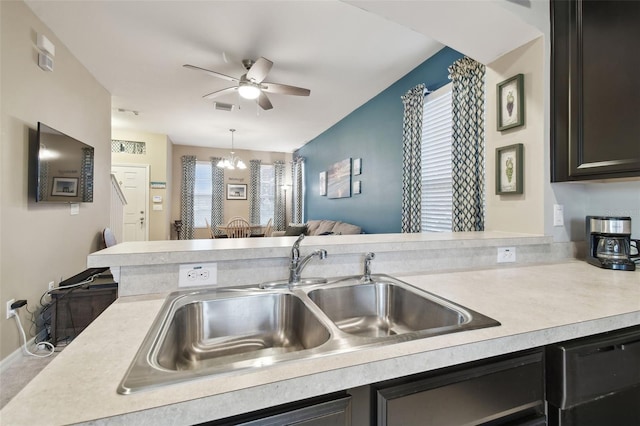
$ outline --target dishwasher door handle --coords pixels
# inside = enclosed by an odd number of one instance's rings
[[[640,340],[635,340],[637,341],[632,341],[623,343],[619,345],[621,350],[632,350],[638,347],[640,347]]]

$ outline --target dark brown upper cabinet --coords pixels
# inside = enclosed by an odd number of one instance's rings
[[[640,1],[578,0],[551,0],[551,34],[552,56],[551,73],[551,182],[604,179],[640,176],[640,16]]]

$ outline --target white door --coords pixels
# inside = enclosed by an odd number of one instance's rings
[[[123,241],[148,241],[148,190],[149,184],[148,169],[148,165],[112,165],[112,172],[117,179],[126,198],[127,202],[124,211],[124,218]]]

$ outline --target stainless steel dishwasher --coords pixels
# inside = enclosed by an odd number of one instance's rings
[[[586,426],[596,425],[635,426],[640,425],[640,327],[634,327],[553,345],[546,348],[546,378],[549,425],[571,426],[575,425]]]

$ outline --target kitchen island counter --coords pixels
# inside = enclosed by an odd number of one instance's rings
[[[32,424],[35,418],[42,424],[86,423],[97,424],[192,424],[225,417],[390,379],[640,324],[640,272],[627,272],[599,269],[580,261],[405,276],[400,279],[500,321],[500,326],[433,337],[385,346],[262,367],[231,374],[212,376],[189,382],[127,395],[118,395],[116,390],[160,308],[166,294],[122,297],[113,304],[59,355],[0,412],[0,423],[9,425]]]

